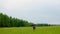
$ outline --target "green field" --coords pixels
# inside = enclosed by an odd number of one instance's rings
[[[60,26],[52,26],[48,27],[36,27],[36,29],[37,30],[33,31],[32,27],[17,27],[5,28],[0,28],[0,34],[60,34]]]

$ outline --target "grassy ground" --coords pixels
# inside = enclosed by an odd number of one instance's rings
[[[36,29],[37,30],[33,31],[32,27],[19,27],[7,28],[0,28],[0,34],[60,34],[60,26],[52,26],[48,27],[36,27]]]

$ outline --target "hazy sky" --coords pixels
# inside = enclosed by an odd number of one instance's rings
[[[0,12],[4,13],[10,16],[15,17],[21,19],[26,20],[30,22],[37,23],[43,23],[56,24],[60,24],[60,0],[0,0]]]

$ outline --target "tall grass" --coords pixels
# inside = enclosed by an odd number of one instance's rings
[[[35,32],[32,28],[33,27],[17,27],[5,28],[0,28],[0,34],[60,34],[60,26],[52,26],[48,27],[36,27],[36,28]]]

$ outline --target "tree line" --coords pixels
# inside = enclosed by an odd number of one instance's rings
[[[12,18],[10,15],[10,17],[5,14],[1,13],[0,14],[0,27],[19,27],[30,26],[33,24],[28,22],[28,21],[16,18]]]
[[[31,25],[35,23],[28,22],[28,21],[16,18],[12,18],[11,16],[7,16],[6,14],[0,13],[0,27],[25,27],[28,26],[26,27],[33,26]],[[47,24],[34,24],[37,26],[53,26],[55,25]]]

